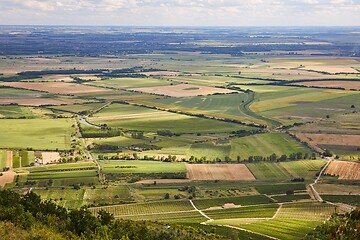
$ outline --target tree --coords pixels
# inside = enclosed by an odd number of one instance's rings
[[[169,199],[170,198],[170,194],[169,193],[165,193],[164,199]]]
[[[114,214],[111,214],[102,209],[98,212],[98,216],[97,217],[100,221],[102,225],[108,225],[115,219],[113,215]]]

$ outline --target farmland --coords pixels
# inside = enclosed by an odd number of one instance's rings
[[[189,174],[189,178],[192,180],[255,180],[255,178],[247,168],[245,164],[236,164],[238,165],[230,164],[214,165],[194,164],[190,164],[192,165],[187,165],[187,169]]]
[[[60,149],[64,150],[70,148],[70,135],[72,131],[71,126],[73,122],[69,119],[25,119],[27,120],[19,119],[0,119],[0,130],[3,136],[0,142],[0,148],[20,148],[27,149],[25,148],[44,149]]]
[[[227,239],[301,239],[334,213],[343,213],[359,205],[359,176],[360,108],[358,36],[352,32],[360,32],[357,28],[321,31],[314,29],[259,28],[255,30],[222,28],[112,28],[102,27],[94,28],[60,27],[48,28],[24,26],[18,32],[3,25],[0,29],[0,149],[0,187],[24,194],[31,192],[38,194],[43,201],[50,200],[68,209],[87,209],[95,216],[101,210],[105,210],[117,219],[157,221],[172,229],[177,223],[186,229],[190,226],[202,234],[216,233]],[[25,38],[30,44],[19,44]]]
[[[360,180],[360,174],[359,169],[360,167],[360,163],[356,162],[337,161],[333,161],[328,167],[325,172],[325,174],[326,174],[339,177],[339,179],[350,180]]]

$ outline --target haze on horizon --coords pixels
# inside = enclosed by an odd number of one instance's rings
[[[360,0],[279,0],[275,1],[261,0],[0,0],[0,25],[73,25],[106,26],[360,26]]]

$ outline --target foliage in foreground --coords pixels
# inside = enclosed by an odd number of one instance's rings
[[[332,216],[330,220],[327,221],[323,224],[319,226],[311,233],[305,238],[308,240],[337,240],[347,240],[360,239],[360,209],[356,209],[351,212],[344,215],[338,215],[336,214]]]
[[[218,236],[201,233],[196,229],[154,222],[144,221],[115,220],[113,216],[104,211],[100,211],[97,217],[93,216],[90,212],[85,209],[73,210],[69,211],[61,207],[50,201],[42,201],[39,196],[31,192],[23,196],[8,190],[4,190],[0,192],[0,230],[2,233],[2,239],[97,239],[152,240],[164,239],[169,240],[175,239],[184,240],[221,239]]]

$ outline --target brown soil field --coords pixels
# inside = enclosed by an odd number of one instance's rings
[[[51,105],[56,106],[66,104],[68,104],[68,102],[65,102],[57,99],[45,98],[21,98],[9,99],[11,98],[5,99],[1,99],[0,97],[0,105],[4,105],[15,104],[26,106],[36,106]]]
[[[334,176],[338,176],[340,180],[360,180],[360,163],[358,162],[337,161],[336,161],[332,161],[325,171],[325,174],[328,174]]]
[[[355,89],[359,90],[360,88],[360,81],[308,81],[304,82],[300,82],[292,84],[293,85],[305,86],[312,87],[312,86],[319,87],[339,88],[351,89]]]
[[[63,82],[2,82],[0,85],[5,86],[20,88],[46,92],[52,93],[63,94],[68,94],[87,93],[91,93],[108,92],[110,91],[106,89],[89,86],[69,83]]]
[[[203,86],[188,84],[178,84],[180,85],[166,86],[155,87],[135,88],[131,89],[131,90],[143,92],[156,94],[165,95],[173,97],[188,97],[202,95],[209,95],[217,93],[228,94],[228,93],[237,92],[225,89],[212,87]]]
[[[45,164],[43,165],[50,163],[55,162],[59,160],[61,158],[59,153],[57,152],[42,152],[42,164]]]
[[[12,183],[16,174],[15,172],[11,171],[5,171],[7,172],[2,172],[3,176],[0,176],[0,187],[4,187],[7,183]]]
[[[187,167],[188,176],[190,180],[255,180],[255,178],[246,165],[242,164],[188,164]]]
[[[13,166],[13,151],[7,151],[7,160],[6,167],[12,168]]]
[[[326,145],[349,146],[356,146],[360,145],[360,135],[340,134],[323,134],[303,133],[296,133],[296,136],[303,141],[308,142],[311,146]]]

